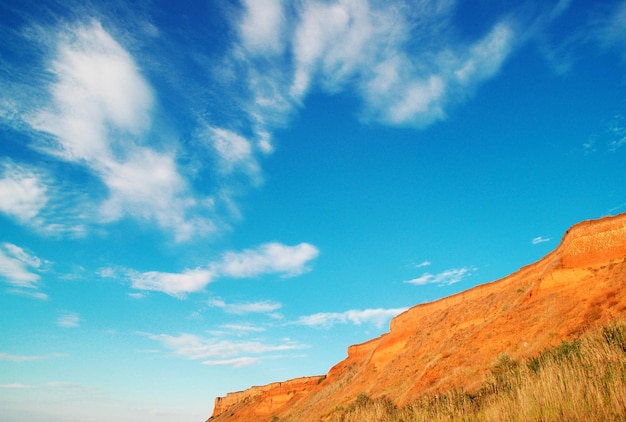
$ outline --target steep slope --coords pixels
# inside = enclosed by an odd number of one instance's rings
[[[283,421],[323,421],[337,406],[351,403],[362,392],[374,398],[385,395],[399,405],[404,405],[422,395],[456,387],[472,390],[484,381],[491,365],[500,353],[508,353],[513,359],[535,355],[545,348],[579,336],[587,330],[626,314],[626,213],[618,216],[580,223],[568,230],[558,248],[539,261],[523,268],[507,277],[431,303],[415,306],[392,320],[390,332],[368,342],[348,347],[348,357],[331,369],[325,378],[310,378],[308,382],[298,384],[286,397],[284,383],[271,384],[260,395],[258,386],[235,395],[217,399],[212,421],[271,421],[274,415]]]

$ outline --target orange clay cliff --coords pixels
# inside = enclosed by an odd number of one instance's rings
[[[388,333],[362,344],[349,346],[347,358],[330,369],[326,376],[307,377],[252,388],[216,399],[211,422],[233,422],[270,421],[277,416],[282,421],[324,421],[336,406],[351,404],[361,392],[373,398],[385,396],[402,406],[422,396],[455,387],[471,391],[484,382],[491,366],[499,354],[506,353],[515,359],[536,355],[543,349],[580,336],[587,330],[626,316],[626,214],[579,223],[568,230],[559,246],[542,259],[504,278],[431,303],[416,306],[392,319]]]

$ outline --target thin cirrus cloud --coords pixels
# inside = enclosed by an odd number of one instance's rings
[[[81,215],[85,215],[86,208],[78,209],[79,195],[71,190],[64,190],[64,184],[57,181],[46,171],[35,166],[18,164],[10,160],[5,160],[0,163],[0,212],[21,224],[31,228],[40,234],[49,235],[69,235],[73,237],[80,237],[84,235],[86,230],[85,222]]]
[[[213,273],[205,269],[194,269],[192,270],[186,270],[181,273],[171,273],[154,271],[144,272],[129,271],[128,276],[130,279],[132,287],[138,290],[159,291],[175,297],[182,298],[188,293],[200,291],[213,280]]]
[[[143,334],[152,340],[156,341],[176,355],[191,360],[202,360],[202,364],[215,365],[243,366],[253,364],[262,356],[272,353],[304,349],[310,347],[287,339],[278,344],[272,344],[259,341],[242,341],[238,342],[216,338],[206,338],[191,334],[184,333],[176,336],[164,334]]]
[[[533,238],[531,242],[534,246],[535,245],[548,242],[552,239],[548,238],[547,238],[540,236]]]
[[[208,301],[208,306],[222,309],[224,312],[237,315],[244,315],[252,313],[272,313],[283,307],[281,303],[270,301],[249,302],[241,303],[227,303],[220,299],[213,299]]]
[[[241,252],[227,252],[222,255],[221,261],[213,265],[223,276],[234,278],[241,278],[256,277],[265,274],[277,273],[285,277],[291,277],[299,275],[310,270],[307,266],[308,262],[316,258],[319,254],[319,250],[313,245],[306,243],[301,243],[294,246],[290,246],[275,242],[271,242],[262,245],[255,249],[248,249]]]
[[[408,309],[409,308],[400,308],[386,309],[378,308],[376,309],[354,310],[350,310],[342,312],[328,312],[318,313],[298,318],[293,324],[314,327],[321,327],[328,328],[338,324],[346,324],[350,323],[356,325],[360,325],[368,323],[373,324],[380,329],[387,321]]]
[[[5,163],[0,163],[0,211],[23,223],[33,223],[40,212],[48,201],[47,191],[47,187],[41,176],[31,169],[8,161],[3,162]]]
[[[65,312],[57,318],[56,325],[62,328],[75,328],[80,327],[81,319],[78,313],[72,312]]]
[[[0,352],[0,361],[6,361],[10,362],[19,363],[37,361],[45,360],[62,357],[66,357],[68,355],[60,354],[33,355],[18,355],[7,353]]]
[[[9,290],[9,293],[20,294],[38,299],[49,299],[46,294],[39,291],[41,280],[40,273],[44,263],[40,258],[30,254],[20,247],[10,243],[2,243],[0,246],[0,279],[13,288]]]
[[[148,291],[158,291],[182,299],[189,293],[201,291],[211,282],[219,278],[253,278],[269,274],[277,274],[284,278],[297,276],[310,271],[308,264],[318,256],[319,252],[315,246],[307,243],[302,243],[292,246],[272,242],[261,245],[254,249],[249,249],[239,252],[230,251],[223,254],[220,260],[209,263],[206,267],[188,270],[178,273],[162,272],[156,271],[140,272],[132,270],[122,270],[134,289]],[[273,302],[265,302],[242,304],[228,304],[217,299],[210,303],[213,306],[220,307],[232,313],[267,312],[278,309],[280,305]],[[119,271],[113,268],[105,268],[99,271],[100,276],[106,278],[116,278]]]
[[[0,117],[22,131],[29,126],[33,148],[66,163],[78,164],[97,180],[98,191],[83,199],[82,211],[71,216],[83,232],[88,224],[106,224],[129,218],[152,223],[158,228],[172,233],[178,242],[209,235],[228,225],[225,219],[239,215],[235,198],[249,185],[257,186],[264,180],[260,159],[273,151],[272,131],[286,124],[304,102],[308,94],[317,88],[330,93],[353,89],[362,100],[362,117],[385,124],[423,127],[445,117],[447,109],[467,97],[481,82],[494,76],[516,45],[514,26],[506,20],[498,22],[469,44],[462,44],[449,36],[454,5],[421,3],[417,14],[411,5],[340,0],[333,2],[311,1],[295,5],[271,1],[246,1],[231,22],[235,30],[223,61],[225,72],[206,71],[216,80],[214,96],[231,98],[238,118],[204,121],[209,114],[201,101],[189,101],[180,105],[191,118],[192,145],[207,145],[216,158],[216,167],[205,169],[219,176],[210,193],[199,194],[179,163],[181,147],[176,127],[162,129],[154,117],[162,95],[145,76],[167,72],[153,67],[165,58],[147,57],[140,63],[96,20],[40,29],[40,36],[27,39],[49,73],[52,79],[23,78],[30,91],[47,93],[32,100],[13,91],[3,103]],[[19,218],[35,217],[45,202],[62,202],[31,177],[22,177],[15,186],[23,192],[21,202],[6,203],[1,211]],[[184,152],[195,163],[207,162],[200,149]],[[240,174],[247,175],[247,186],[240,183]],[[17,217],[19,206],[28,212]],[[0,195],[10,187],[0,184]],[[415,41],[414,34],[429,34]],[[31,45],[36,37],[41,45]],[[62,226],[50,226],[59,232]]]
[[[29,82],[48,95],[30,101],[13,94],[18,113],[2,113],[3,121],[32,136],[31,147],[60,161],[79,165],[102,184],[105,192],[93,192],[83,198],[83,212],[71,216],[81,223],[106,224],[127,217],[154,223],[159,228],[173,233],[177,241],[184,241],[196,236],[215,232],[217,225],[210,209],[211,199],[197,196],[178,166],[175,139],[164,139],[153,125],[152,117],[156,103],[154,91],[142,73],[133,57],[105,30],[100,22],[93,20],[87,23],[61,24],[46,33],[35,50],[47,52],[44,60],[52,77],[50,81],[33,80]],[[18,217],[22,219],[34,218],[46,202],[60,202],[63,198],[50,197],[45,185],[32,174],[12,168],[7,176],[7,165],[0,186],[0,196],[17,193],[12,201],[4,201],[1,211],[14,216],[20,211],[27,211]],[[23,129],[26,124],[31,131]]]
[[[463,267],[461,268],[457,268],[445,270],[437,274],[425,273],[421,276],[404,282],[408,284],[419,285],[437,284],[435,285],[444,286],[451,285],[457,283],[470,276],[477,270],[473,267]]]
[[[239,357],[239,358],[216,360],[206,360],[201,363],[205,365],[216,366],[227,366],[235,368],[239,368],[253,365],[259,362],[260,358],[256,357]]]
[[[245,107],[258,134],[270,131],[279,114],[286,120],[311,91],[318,88],[331,93],[353,88],[361,97],[364,118],[387,124],[423,127],[446,117],[446,109],[468,97],[480,83],[494,76],[515,48],[517,38],[513,23],[505,19],[496,23],[480,37],[468,44],[455,41],[450,35],[453,31],[450,22],[455,11],[452,3],[436,4],[421,2],[418,7],[400,2],[394,4],[341,0],[332,2],[308,1],[293,7],[274,1],[268,9],[253,1],[245,2],[240,21],[236,22],[239,38],[233,45],[232,60],[240,64],[241,74],[238,80],[246,81],[250,96]],[[414,34],[423,34],[415,41]],[[286,15],[290,24],[284,24]]]

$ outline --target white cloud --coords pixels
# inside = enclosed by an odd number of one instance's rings
[[[10,384],[0,384],[0,388],[5,389],[28,389],[37,388],[33,385],[31,385],[19,383],[12,383]]]
[[[308,271],[307,264],[318,256],[319,252],[315,246],[307,243],[301,243],[294,246],[290,246],[279,243],[273,242],[260,245],[257,249],[248,249],[241,252],[228,252],[223,255],[221,261],[215,264],[215,268],[219,271],[222,276],[236,278],[256,277],[265,274],[277,273],[287,277],[297,276]]]
[[[7,214],[23,223],[27,223],[35,219],[48,200],[46,192],[46,186],[41,179],[40,175],[27,168],[16,165],[9,162],[5,162],[0,167],[0,212]]]
[[[591,34],[604,46],[607,47],[616,45],[623,49],[626,30],[623,23],[626,21],[626,2],[622,1],[605,9],[605,16],[596,22],[597,26]]]
[[[294,324],[316,327],[318,326],[327,327],[337,324],[344,324],[351,323],[355,325],[361,325],[366,323],[370,323],[380,328],[390,319],[407,310],[409,308],[400,308],[386,309],[379,308],[375,309],[355,310],[350,310],[339,313],[335,312],[319,313],[300,317]]]
[[[542,243],[548,242],[552,239],[548,238],[545,238],[541,236],[540,236],[533,238],[531,242],[534,245]]]
[[[258,341],[235,342],[228,340],[223,340],[216,338],[203,338],[195,335],[183,333],[177,336],[173,336],[164,334],[155,335],[151,334],[146,335],[151,339],[160,342],[164,347],[170,350],[175,354],[191,360],[195,360],[217,358],[235,358],[239,355],[247,355],[252,354],[256,355],[275,352],[301,349],[309,347],[289,340],[284,340],[282,344],[269,344]]]
[[[154,96],[151,88],[141,73],[132,56],[95,20],[88,24],[60,27],[54,58],[50,64],[50,71],[56,79],[48,88],[52,100],[48,105],[29,115],[28,122],[34,129],[51,135],[38,143],[38,149],[59,159],[83,165],[90,173],[100,179],[108,191],[108,198],[100,205],[100,213],[90,213],[92,219],[99,223],[115,221],[127,216],[141,220],[155,222],[160,228],[172,231],[179,242],[194,236],[210,233],[216,228],[214,222],[199,215],[206,210],[206,202],[195,198],[187,181],[180,173],[176,161],[175,148],[158,147],[159,143],[166,143],[152,131],[151,118]],[[148,142],[155,147],[146,147]]]
[[[276,54],[281,52],[284,47],[281,35],[282,27],[284,23],[284,15],[281,0],[245,0],[245,11],[239,29],[244,47],[253,54],[257,52],[271,54]]]
[[[36,167],[17,164],[9,160],[0,161],[0,211],[15,219],[20,223],[35,229],[38,233],[46,235],[56,235],[67,234],[73,237],[81,237],[85,231],[85,217],[90,214],[85,206],[80,204],[81,194],[67,189],[67,184],[56,180],[44,170]]]
[[[41,265],[41,261],[38,257],[29,254],[19,247],[13,244],[7,243],[0,244],[0,276],[9,284],[16,287],[33,289],[38,287],[40,276],[35,271],[39,269]]]
[[[261,359],[252,357],[241,357],[237,358],[220,360],[206,360],[201,363],[205,365],[218,366],[229,366],[237,368],[254,365]]]
[[[36,361],[45,360],[59,357],[63,357],[66,355],[58,354],[36,355],[17,355],[6,353],[0,352],[0,361],[7,361],[17,363]]]
[[[246,324],[224,324],[219,327],[230,332],[250,333],[253,332],[261,332],[265,331],[265,328]]]
[[[49,296],[48,295],[44,293],[39,291],[19,289],[8,289],[7,292],[11,294],[18,295],[35,299],[40,300],[48,300]]]
[[[283,305],[277,302],[269,301],[251,302],[243,303],[229,304],[220,299],[213,299],[208,302],[209,306],[223,309],[225,312],[233,314],[242,315],[253,313],[271,313],[281,308]]]
[[[198,292],[202,290],[211,282],[223,277],[234,278],[249,278],[269,274],[279,274],[283,277],[294,277],[309,271],[308,263],[320,254],[317,248],[307,243],[290,246],[275,242],[263,244],[255,249],[248,249],[241,252],[230,251],[223,254],[220,260],[208,263],[206,267],[201,267],[191,270],[187,269],[180,273],[162,272],[156,271],[140,272],[133,270],[118,270],[112,267],[100,269],[99,273],[102,277],[117,278],[118,272],[123,272],[130,281],[132,287],[139,290],[159,291],[181,299],[188,293]],[[227,312],[241,314],[256,312],[271,312],[282,307],[279,303],[269,301],[235,304],[228,304],[219,299],[210,300],[209,305],[222,308]]]
[[[56,322],[57,326],[64,328],[75,328],[80,327],[81,318],[78,313],[72,312],[66,312],[62,314],[62,315],[58,317]]]
[[[498,71],[502,64],[509,54],[512,47],[513,39],[513,31],[507,23],[501,22],[495,26],[487,36],[472,46],[466,59],[461,62],[461,66],[453,73],[462,85],[474,84],[483,80],[491,77]]]
[[[427,261],[424,261],[420,263],[415,265],[415,268],[421,268],[426,267],[431,265],[431,262]]]
[[[441,286],[454,284],[459,282],[465,278],[471,276],[474,271],[477,269],[473,267],[462,267],[464,268],[448,269],[437,274],[425,273],[420,277],[405,281],[405,283],[417,285],[437,284]]]
[[[207,130],[210,143],[219,156],[220,160],[221,169],[223,173],[229,174],[238,170],[249,176],[255,184],[261,182],[261,176],[260,167],[254,154],[252,145],[248,140],[233,132],[225,129],[213,127],[208,127]],[[265,145],[265,149],[270,148]],[[266,144],[269,141],[265,140]]]
[[[116,128],[137,135],[149,124],[149,111],[153,101],[152,93],[148,85],[140,74],[131,56],[104,30],[99,22],[93,21],[90,25],[66,28],[58,45],[57,57],[52,63],[51,71],[58,79],[50,88],[54,103],[49,109],[41,112],[33,118],[32,123],[35,128],[55,135],[59,146],[54,152],[69,161],[86,161],[94,164],[113,156],[110,143],[117,141],[122,143],[123,139],[115,139],[109,136],[109,130]]]
[[[205,288],[207,284],[211,282],[214,276],[211,271],[197,268],[192,270],[186,270],[181,273],[170,273],[154,271],[140,273],[132,271],[128,273],[133,288],[140,290],[159,291],[178,298],[183,298],[187,293],[198,292]]]
[[[265,23],[272,19],[277,23],[287,11],[277,1],[271,9],[260,12],[257,2],[247,2],[243,20],[239,23],[241,47],[234,45],[232,57],[243,68],[240,78],[246,81],[251,95],[245,107],[258,134],[268,129],[277,114],[288,116],[298,104],[302,104],[308,92],[318,88],[331,93],[353,88],[361,95],[365,118],[393,125],[412,125],[422,127],[446,117],[446,109],[465,100],[480,83],[496,74],[513,49],[516,39],[512,22],[498,21],[481,37],[465,41],[453,37],[452,19],[455,12],[455,2],[380,2],[337,0],[333,1],[308,1],[290,9],[289,25],[278,26],[272,31],[259,24],[254,31],[258,42],[267,47],[253,46],[249,26],[255,17]],[[290,54],[278,54],[285,46],[291,47]]]
[[[617,114],[619,115],[615,115],[609,124],[608,131],[609,140],[608,144],[608,148],[610,152],[614,152],[618,149],[626,144],[626,119],[624,116]],[[624,18],[626,18],[626,4],[625,2],[624,14]]]

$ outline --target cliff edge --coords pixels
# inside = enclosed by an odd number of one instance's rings
[[[333,367],[325,377],[309,377],[253,388],[217,399],[211,421],[271,421],[275,415],[282,421],[324,421],[338,406],[350,404],[362,392],[373,398],[387,396],[398,405],[405,405],[425,394],[432,394],[452,387],[463,388],[468,391],[477,388],[484,382],[492,364],[499,354],[506,353],[516,359],[537,355],[543,349],[577,337],[586,331],[626,315],[626,214],[578,223],[568,230],[557,248],[540,260],[502,279],[475,287],[464,292],[429,303],[416,306],[391,320],[390,332],[365,343],[348,347],[348,358]]]

